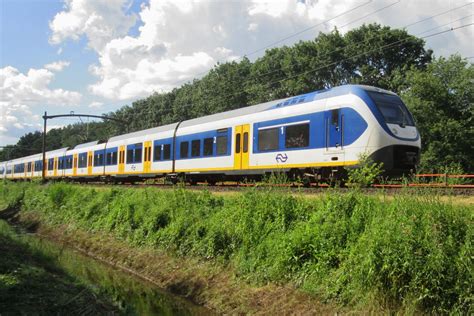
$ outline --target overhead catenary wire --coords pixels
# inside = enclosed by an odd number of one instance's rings
[[[400,27],[400,28],[405,29],[410,27],[427,21],[460,9],[473,4],[473,2],[471,2],[457,7],[446,10],[414,22],[408,24]],[[383,10],[387,9],[392,6],[399,3],[401,1],[397,1],[389,4],[376,10],[369,13],[360,18],[350,21],[340,26],[336,26],[336,28],[342,28],[368,17]],[[354,11],[363,6],[373,1],[369,1],[362,4],[329,19],[315,25],[312,28],[319,26],[350,12]],[[248,81],[254,80],[259,78],[276,72],[281,71],[281,69],[277,69],[258,75],[257,77],[248,79]],[[356,46],[354,45],[350,45],[342,48],[338,48],[322,55],[317,57],[319,58],[324,57],[340,50]],[[180,83],[187,82],[190,80],[188,79],[172,83],[171,85],[176,85]],[[443,26],[439,26],[420,33],[417,35],[423,34],[432,30],[442,27]],[[152,114],[157,114],[157,111],[147,111],[145,114],[149,113]],[[204,72],[196,74],[196,76],[209,72],[209,69]],[[182,108],[192,106],[192,104],[187,105],[179,107]],[[369,39],[362,42],[363,43],[367,43],[371,40]],[[247,56],[251,54],[251,51],[250,53],[243,56]],[[296,32],[300,34],[302,31]],[[272,43],[275,44],[279,41]],[[239,59],[244,58],[240,57]]]
[[[286,77],[275,81],[272,81],[264,85],[268,87],[274,84],[282,82],[288,80],[310,73],[329,67],[348,60],[362,56],[369,53],[374,52],[378,50],[383,50],[399,46],[409,41],[413,40],[429,38],[454,31],[458,29],[464,28],[473,25],[473,23],[468,24],[435,33],[420,37],[416,38],[408,38],[393,42],[374,49],[371,49],[343,59],[323,65],[319,67],[307,71],[301,72],[290,77]],[[176,108],[170,108],[170,109],[155,111],[146,111],[145,114],[152,114],[169,113],[177,110]],[[252,91],[245,90],[238,92],[223,96],[223,98],[227,98],[245,93],[248,93]],[[447,25],[442,25],[434,28],[429,29],[418,34],[423,34],[445,26]],[[179,106],[178,110],[190,107],[194,106],[194,104],[186,104]],[[457,20],[459,21],[469,17],[467,16]]]
[[[262,47],[244,54],[240,57],[233,61],[237,61],[249,56],[253,55],[266,49],[276,45],[289,39],[294,37],[325,24],[344,15],[352,12],[362,7],[367,5],[374,0],[370,0],[363,3],[328,19],[323,21],[304,29],[288,35],[276,41],[269,43]],[[175,85],[187,82],[192,79],[184,79],[186,80],[181,80],[174,83],[171,85]],[[210,70],[205,70],[205,71],[198,73],[193,76],[198,77],[201,75],[205,74]],[[397,1],[400,2],[401,0]]]
[[[360,53],[355,56],[351,56],[347,58],[338,61],[323,65],[315,69],[296,74],[290,77],[283,78],[276,81],[269,82],[265,86],[269,87],[274,84],[295,78],[296,77],[300,76],[326,68],[344,61],[358,57],[380,49],[386,49],[390,48],[394,45],[400,45],[412,39],[410,38],[388,44],[378,48]],[[437,14],[414,22],[404,26],[401,28],[406,28],[426,21],[464,7],[468,5],[472,5],[472,2],[467,4],[441,12]],[[169,113],[174,111],[183,109],[194,106],[194,104],[185,104],[180,106],[177,108],[173,108],[147,111],[140,114],[155,114],[153,115]],[[427,38],[439,35],[472,25],[473,24],[469,24],[454,28],[419,38]],[[245,89],[242,91],[223,96],[224,98],[238,95],[251,92]],[[396,2],[372,12],[364,17],[366,17],[380,11],[386,7],[390,7],[398,2]],[[438,28],[445,26],[445,24],[434,28],[429,29],[417,34],[423,34]],[[346,49],[352,46],[346,46],[327,53],[330,54],[339,50]],[[356,19],[342,26],[343,27],[351,23],[356,22]],[[268,72],[267,74],[271,74],[282,69]],[[467,16],[455,21],[459,21],[468,17]],[[246,82],[253,80],[255,79],[253,77]],[[467,58],[472,60],[472,57]],[[367,40],[362,43],[368,42]],[[324,55],[317,57],[323,57]],[[116,116],[116,113],[112,114]]]

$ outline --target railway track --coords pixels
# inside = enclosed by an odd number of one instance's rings
[[[247,188],[254,188],[264,190],[270,188],[307,194],[315,194],[324,192],[330,189],[335,189],[326,183],[313,184],[306,186],[300,183],[284,183],[280,184],[260,183],[251,183],[223,182],[213,185],[203,182],[192,185],[185,183],[181,183],[176,185],[160,182],[147,182],[129,183],[113,184],[101,182],[95,182],[91,183],[82,183],[82,185],[87,185],[100,187],[103,186],[115,186],[135,188],[154,187],[162,189],[172,189],[181,187],[192,190],[201,191],[206,190],[214,192],[235,192]],[[410,189],[433,190],[440,194],[447,195],[474,195],[474,184],[419,183],[409,183],[407,184],[376,184],[366,188],[361,188],[362,191],[368,193],[379,193],[383,191],[390,194],[398,192],[403,189]],[[337,187],[336,190],[348,191],[351,187]]]

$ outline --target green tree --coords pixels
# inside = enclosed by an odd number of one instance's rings
[[[474,83],[474,65],[457,55],[447,58],[439,57],[424,70],[413,68],[404,74],[400,74],[395,78],[394,83],[399,85],[399,92],[414,116],[422,139],[421,170],[426,171],[439,171],[448,166],[455,166],[460,163],[465,171],[474,171]]]

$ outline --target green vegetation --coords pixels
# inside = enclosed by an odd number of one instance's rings
[[[365,188],[369,187],[374,184],[377,179],[383,172],[383,163],[375,163],[367,154],[363,154],[359,156],[359,163],[357,168],[347,168],[348,178],[347,182],[349,186],[360,188],[364,187]]]
[[[230,62],[216,65],[207,75],[165,93],[157,93],[127,105],[108,115],[130,122],[129,131],[135,131],[233,109],[348,83],[372,85],[398,92],[413,113],[422,137],[422,171],[437,171],[458,162],[465,172],[473,171],[473,118],[474,86],[471,81],[474,76],[474,65],[456,55],[446,58],[432,58],[432,50],[425,50],[423,40],[408,34],[406,30],[394,29],[374,24],[360,26],[342,35],[336,30],[329,33],[321,33],[311,41],[301,41],[290,47],[286,46],[268,49],[264,55],[252,62],[245,57],[239,62]],[[108,138],[126,132],[126,127],[113,122],[74,124],[48,132],[48,149],[70,147],[89,141]],[[41,152],[41,132],[25,134],[16,144],[0,151],[0,161]]]
[[[75,315],[96,314],[105,314],[119,311],[111,305],[102,302],[97,294],[79,283],[61,270],[54,264],[52,259],[41,254],[23,242],[6,222],[0,220],[0,311],[6,315],[38,315],[61,314]]]
[[[169,190],[117,188],[94,188],[63,184],[40,185],[23,183],[13,184],[1,184],[0,205],[20,205],[23,214],[33,213],[51,225],[69,224],[68,228],[107,233],[135,245],[165,249],[181,256],[192,256],[230,266],[240,278],[260,284],[270,282],[293,284],[305,291],[352,309],[439,313],[472,313],[473,299],[473,207],[442,203],[435,195],[403,193],[391,198],[365,195],[356,190],[345,193],[329,191],[318,199],[299,198],[283,191],[249,189],[240,195],[220,197],[206,192],[193,192],[182,189]]]

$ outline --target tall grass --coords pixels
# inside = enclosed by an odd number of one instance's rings
[[[184,256],[195,256],[233,266],[238,275],[252,282],[264,282],[291,283],[307,291],[348,306],[364,308],[370,307],[408,312],[453,313],[472,313],[473,295],[473,207],[445,203],[433,195],[401,194],[386,200],[378,196],[367,196],[355,190],[345,193],[330,191],[319,199],[304,199],[281,191],[248,189],[242,195],[221,197],[205,192],[193,192],[182,189],[169,190],[114,188],[93,188],[62,184],[43,186],[24,184],[1,185],[0,204],[21,203],[23,212],[39,212],[44,219],[54,224],[68,224],[73,228],[110,233],[135,245],[145,245],[169,250]]]

